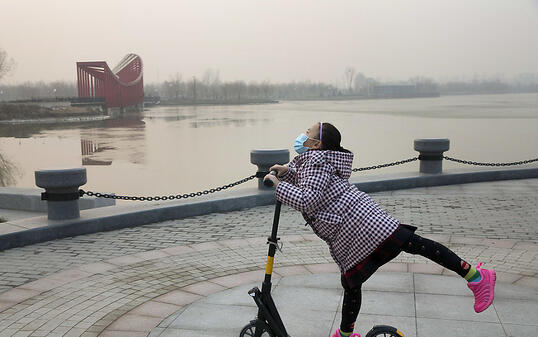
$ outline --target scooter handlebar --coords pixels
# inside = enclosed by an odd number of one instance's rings
[[[263,182],[264,186],[269,187],[273,187],[274,185],[273,181],[272,181],[268,179],[263,179],[265,180]],[[277,175],[277,171],[274,170],[270,172],[268,173],[275,176]]]

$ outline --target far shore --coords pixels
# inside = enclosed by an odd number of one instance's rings
[[[0,122],[22,122],[30,120],[71,120],[75,119],[82,120],[100,118],[106,115],[100,107],[83,107],[61,106],[47,107],[36,104],[24,104],[0,103]]]
[[[110,118],[101,105],[88,105],[72,106],[68,105],[46,106],[36,103],[8,103],[0,102],[0,123],[4,124],[8,123],[19,124],[24,123],[47,122],[71,122],[92,121]],[[190,101],[165,101],[156,103],[152,102],[146,102],[144,107],[163,106],[207,106],[240,105],[263,104],[276,104],[280,101],[271,100],[245,99],[245,100],[213,101],[208,100]]]
[[[181,99],[177,100],[164,100],[160,101],[158,105],[165,106],[186,106],[209,105],[239,105],[262,104],[276,104],[280,102],[278,100],[264,99],[250,99],[228,100],[184,100]],[[145,102],[145,106],[155,106],[150,102]]]
[[[39,99],[37,100],[32,100],[13,102],[0,102],[0,124],[19,124],[48,122],[61,123],[83,122],[101,120],[110,118],[103,106],[98,104],[77,105],[73,106],[69,104],[69,101]],[[146,100],[144,104],[145,108],[149,108],[157,106],[217,106],[240,105],[273,104],[277,104],[283,101],[336,101],[402,99],[425,98],[433,98],[443,96],[476,95],[490,95],[509,94],[508,93],[455,93],[443,95],[435,94],[414,96],[410,97],[369,97],[354,95],[348,95],[324,97],[293,98],[277,100],[267,99],[211,100],[188,100],[180,98],[176,100]]]

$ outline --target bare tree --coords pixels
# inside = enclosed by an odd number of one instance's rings
[[[355,77],[354,82],[354,86],[355,92],[359,93],[363,90],[367,83],[367,79],[365,75],[362,73],[358,73]]]
[[[368,97],[372,97],[374,93],[374,90],[377,85],[379,85],[379,82],[376,80],[372,78],[368,77],[366,80],[366,94]]]
[[[173,94],[176,101],[178,100],[181,92],[182,82],[182,78],[181,74],[178,73],[177,72],[171,81],[171,85]]]
[[[356,71],[354,67],[349,66],[345,68],[344,75],[344,79],[346,87],[346,88],[350,94],[353,90],[353,86],[352,85],[355,78],[355,75]]]
[[[230,96],[233,91],[233,87],[231,83],[230,82],[226,82],[221,86],[222,88],[222,92],[224,100],[227,101],[229,98],[229,94]]]
[[[0,80],[12,70],[15,64],[14,60],[12,58],[8,58],[8,56],[7,52],[1,49],[0,50]]]
[[[193,96],[193,100],[196,101],[197,99],[197,87],[196,78],[197,77],[193,76],[192,85]]]
[[[19,173],[18,168],[14,164],[9,161],[0,153],[0,186],[8,186],[12,185],[16,183],[16,177]]]
[[[232,82],[231,85],[230,89],[232,90],[231,94],[235,97],[236,97],[237,101],[241,101],[241,95],[246,87],[246,84],[242,81],[234,81],[236,82]]]
[[[263,92],[263,96],[266,100],[267,99],[270,97],[272,89],[272,87],[269,81],[263,81],[261,84],[261,91]]]
[[[219,95],[219,88],[221,84],[220,77],[220,72],[217,68],[214,73],[213,82],[211,83],[211,87],[213,95],[213,99],[217,99]]]
[[[204,73],[201,83],[207,90],[208,91],[205,96],[208,98],[217,99],[218,97],[218,90],[221,82],[220,81],[220,72],[218,69],[212,70],[214,69],[207,69]]]
[[[424,77],[416,76],[417,77],[410,78],[409,82],[415,85],[416,90],[418,94],[427,94],[436,93],[439,91],[438,84],[432,79]]]

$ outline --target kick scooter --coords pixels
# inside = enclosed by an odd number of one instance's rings
[[[256,286],[247,292],[254,300],[258,308],[258,313],[256,318],[248,323],[240,332],[240,337],[248,336],[255,337],[290,337],[287,332],[271,295],[271,278],[273,269],[274,257],[277,249],[281,250],[278,241],[281,239],[277,237],[281,206],[281,202],[277,200],[275,209],[272,230],[267,242],[269,244],[265,275],[261,291]],[[404,337],[403,333],[393,327],[385,325],[379,325],[372,328],[365,337]],[[264,180],[264,186],[272,187],[273,183],[269,180]],[[277,171],[271,171],[270,174],[277,175]]]

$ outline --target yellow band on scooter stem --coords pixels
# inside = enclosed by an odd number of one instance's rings
[[[266,275],[271,275],[272,273],[273,267],[274,257],[269,256],[267,257],[266,270]]]

